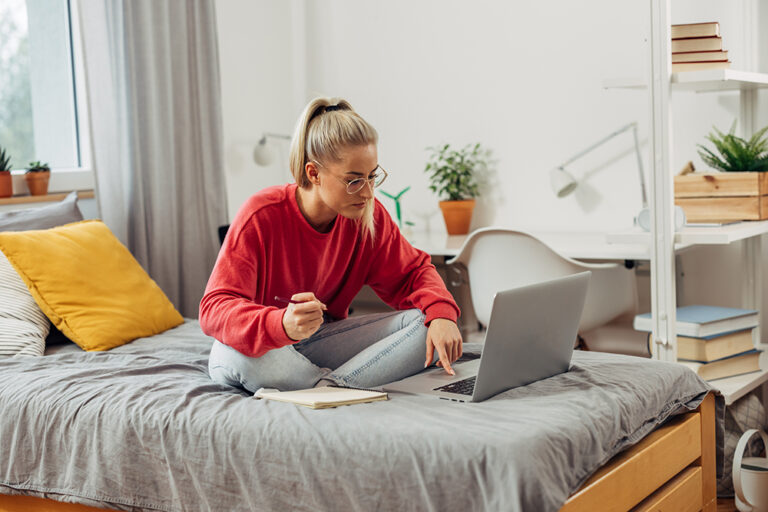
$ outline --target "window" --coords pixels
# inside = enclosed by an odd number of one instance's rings
[[[33,159],[48,163],[52,169],[73,169],[81,166],[73,66],[72,35],[70,20],[70,5],[68,0],[1,0],[0,5],[0,144],[10,155],[14,169],[25,168]]]

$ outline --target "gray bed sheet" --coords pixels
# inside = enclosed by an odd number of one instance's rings
[[[45,357],[0,359],[0,493],[33,495],[121,510],[214,511],[263,510],[455,510],[556,511],[589,475],[619,451],[641,439],[670,415],[695,408],[710,388],[692,372],[678,365],[604,353],[575,352],[570,372],[471,405],[392,393],[388,401],[316,411],[286,403],[256,400],[243,392],[212,383],[207,375],[207,358],[212,339],[203,335],[193,320],[165,333],[98,354],[61,346]],[[718,435],[722,440],[723,400],[717,399]]]

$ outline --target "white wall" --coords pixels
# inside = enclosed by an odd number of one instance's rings
[[[231,216],[249,194],[266,185],[288,181],[286,144],[282,144],[283,159],[269,168],[257,168],[248,154],[262,131],[289,133],[305,101],[318,94],[344,97],[380,131],[379,160],[392,174],[384,189],[393,193],[412,185],[403,202],[406,217],[416,222],[418,229],[444,230],[435,198],[429,191],[423,169],[427,156],[425,147],[446,142],[458,145],[479,141],[494,152],[494,171],[473,222],[474,227],[496,224],[531,228],[589,230],[621,228],[630,225],[641,204],[631,135],[626,133],[571,166],[577,177],[590,173],[590,179],[581,194],[557,200],[550,191],[547,170],[626,123],[637,119],[644,152],[648,147],[649,98],[644,92],[602,89],[604,78],[647,75],[649,2],[571,1],[507,2],[492,0],[391,0],[383,3],[370,0],[218,0],[218,9],[228,186]],[[721,3],[715,0],[675,0],[672,4],[673,24],[717,20],[734,67],[743,69],[753,62],[749,33],[765,48],[768,37],[756,27],[768,26],[768,0]],[[695,149],[714,125],[725,131],[739,114],[738,94],[673,94],[675,170],[691,159],[698,169],[705,168]],[[683,257],[684,299],[739,304],[740,247],[735,248],[695,250]],[[761,92],[755,126],[768,124],[768,92]],[[760,71],[768,72],[767,52],[754,58]]]
[[[494,223],[520,226],[585,229],[620,228],[630,223],[641,205],[630,133],[625,134],[572,166],[575,175],[592,174],[589,183],[596,194],[557,199],[550,193],[547,170],[628,121],[639,120],[644,148],[647,141],[649,100],[642,92],[602,89],[605,77],[645,76],[647,63],[648,3],[618,3],[605,0],[582,3],[559,1],[520,3],[516,2],[448,0],[375,2],[371,0],[261,1],[227,0],[218,4],[227,165],[232,210],[260,186],[287,180],[287,144],[280,145],[284,160],[266,169],[254,166],[249,151],[262,131],[290,133],[304,101],[318,93],[346,97],[380,132],[380,162],[393,173],[387,189],[396,190],[412,185],[403,202],[407,214],[423,228],[429,215],[433,229],[442,229],[435,198],[429,193],[423,169],[427,146],[447,142],[460,145],[478,140],[494,151],[495,187],[485,195],[475,225]],[[676,168],[691,160],[703,168],[694,147],[714,125],[727,128],[738,113],[737,94],[698,95],[674,95]],[[720,20],[725,43],[737,68],[744,53],[740,27],[744,16],[741,9],[715,1],[681,0],[673,2],[673,22]],[[306,61],[303,78],[296,66],[297,57]],[[306,27],[294,22],[298,12],[304,12]]]
[[[282,145],[283,152],[272,166],[258,168],[252,158],[252,150],[263,132],[291,133],[297,112],[294,100],[294,88],[300,87],[303,92],[304,84],[296,84],[294,67],[292,61],[293,43],[291,2],[280,0],[225,0],[217,3],[222,101],[224,126],[223,130],[229,213],[230,220],[241,204],[254,192],[269,185],[288,181],[287,164],[287,144]]]
[[[403,0],[380,3],[369,1],[307,2],[307,38],[308,88],[311,93],[345,96],[380,132],[380,162],[393,173],[386,190],[397,191],[409,185],[414,188],[404,196],[404,212],[424,230],[427,217],[433,229],[443,229],[435,198],[428,190],[423,168],[427,157],[426,147],[446,142],[459,146],[478,141],[493,151],[496,172],[476,214],[474,225],[499,224],[546,226],[567,224],[573,226],[618,225],[631,219],[639,205],[639,190],[624,184],[637,181],[632,155],[627,155],[593,181],[604,194],[604,211],[583,212],[573,199],[558,201],[550,192],[546,171],[576,151],[628,121],[639,118],[643,122],[647,110],[640,95],[604,92],[601,82],[611,69],[622,74],[643,74],[642,46],[625,45],[626,54],[605,40],[641,40],[644,29],[610,2],[603,2],[598,10],[609,9],[604,19],[620,19],[623,23],[606,23],[583,12],[583,7],[570,2],[540,3],[437,1],[408,2]],[[632,148],[629,135],[574,169],[587,170],[590,164],[612,159]]]

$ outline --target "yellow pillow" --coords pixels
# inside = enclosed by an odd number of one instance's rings
[[[157,334],[182,323],[183,319],[159,287],[103,222],[96,220],[85,220],[45,230],[0,233],[0,248],[24,281],[38,305],[57,328],[83,349],[89,351],[107,350],[127,343],[137,338]]]

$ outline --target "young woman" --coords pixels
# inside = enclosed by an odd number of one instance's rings
[[[462,355],[462,340],[456,321],[460,311],[425,252],[416,250],[404,239],[384,207],[374,198],[374,189],[386,179],[387,172],[377,164],[377,133],[346,101],[318,98],[309,103],[298,121],[291,145],[290,166],[296,183],[266,188],[246,200],[230,227],[201,302],[199,319],[203,331],[216,339],[208,361],[211,379],[254,392],[263,387],[291,390],[327,384],[355,387],[373,387],[412,375],[435,362],[453,375],[451,364]],[[399,311],[347,318],[349,304],[366,283],[388,304]]]

